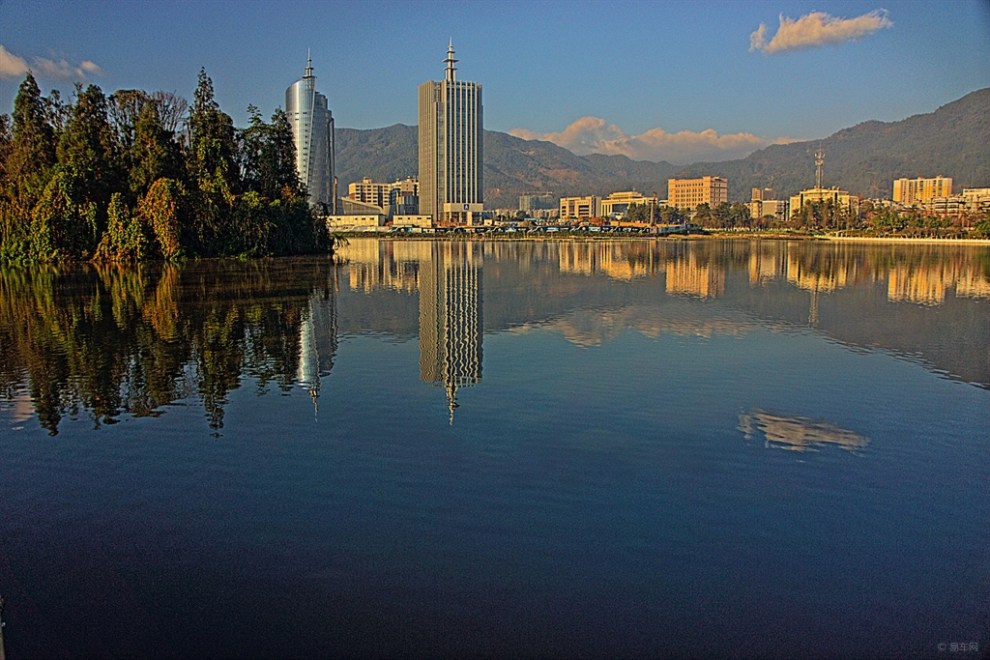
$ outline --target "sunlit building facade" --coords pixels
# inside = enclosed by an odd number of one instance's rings
[[[727,179],[717,176],[706,176],[693,179],[668,179],[668,197],[667,204],[680,210],[695,211],[700,204],[707,204],[713,209],[728,201],[728,192]]]
[[[309,56],[304,76],[286,89],[285,98],[285,111],[292,130],[296,153],[296,165],[301,183],[306,187],[310,204],[323,207],[331,214],[336,213],[334,177],[334,120],[325,95],[316,91],[316,80]]]
[[[623,191],[621,192],[614,192],[610,194],[601,201],[601,215],[605,217],[623,217],[627,214],[629,207],[633,205],[646,206],[653,208],[658,207],[658,200],[654,197],[647,197],[636,191]]]
[[[564,197],[560,199],[559,208],[559,216],[561,220],[581,220],[593,218],[601,216],[601,198],[597,196],[570,197]]]
[[[797,216],[806,205],[813,204],[829,205],[854,215],[859,213],[859,196],[850,194],[848,191],[836,188],[826,188],[816,187],[803,190],[789,199],[788,210],[790,219]]]
[[[893,182],[893,193],[892,198],[894,202],[909,206],[915,204],[922,204],[934,198],[945,198],[952,195],[953,181],[951,177],[936,176],[932,178],[898,179]]]
[[[437,225],[481,225],[483,205],[483,124],[482,87],[477,83],[457,80],[452,42],[447,51],[445,80],[441,81],[428,81],[419,86],[418,158],[420,187],[419,212],[423,215],[431,215]]]

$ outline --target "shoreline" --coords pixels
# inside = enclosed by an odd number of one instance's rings
[[[744,233],[724,232],[712,232],[705,234],[675,235],[609,235],[574,233],[567,232],[560,235],[528,235],[524,233],[517,235],[464,234],[450,235],[418,233],[414,234],[400,234],[380,232],[343,232],[337,235],[346,239],[373,238],[393,240],[477,240],[516,241],[539,240],[547,241],[584,239],[597,240],[663,240],[668,241],[713,240],[780,240],[852,242],[882,244],[912,244],[990,246],[990,238],[944,238],[885,236],[849,236],[794,234],[779,232],[748,232]]]

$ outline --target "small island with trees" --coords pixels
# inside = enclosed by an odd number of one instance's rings
[[[202,257],[251,257],[327,253],[333,245],[324,222],[310,206],[296,171],[295,150],[289,121],[279,108],[266,123],[255,106],[249,106],[249,125],[239,131],[215,101],[212,80],[201,69],[192,105],[173,93],[120,90],[107,97],[97,85],[77,86],[73,101],[65,104],[55,89],[45,98],[30,72],[18,88],[12,116],[0,115],[0,261],[50,262],[88,260],[120,263]]]

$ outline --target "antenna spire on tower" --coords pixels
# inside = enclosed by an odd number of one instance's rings
[[[456,79],[456,69],[454,65],[459,61],[454,58],[454,50],[451,37],[449,44],[446,58],[444,61],[446,65],[446,80],[453,81]]]
[[[307,64],[304,77],[308,78],[313,77],[313,69],[311,63],[311,59],[310,50],[308,47],[307,52]]]
[[[815,154],[816,170],[816,186],[818,189],[822,189],[823,177],[823,171],[824,157],[825,155],[823,150],[820,145]]]

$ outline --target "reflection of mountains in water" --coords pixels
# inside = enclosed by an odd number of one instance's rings
[[[763,434],[766,447],[802,452],[816,449],[824,445],[836,445],[848,451],[855,451],[865,448],[869,443],[868,439],[848,430],[836,426],[826,421],[797,416],[784,416],[757,409],[747,413],[740,414],[738,427],[747,441],[752,440],[758,432]]]
[[[579,346],[596,346],[631,328],[653,338],[663,332],[703,336],[744,333],[755,326],[807,327],[847,345],[882,349],[927,365],[939,373],[990,388],[989,249],[969,246],[931,245],[880,245],[794,241],[709,240],[675,242],[640,240],[632,241],[475,241],[484,258],[485,282],[484,317],[487,332],[540,328],[560,332]],[[429,261],[432,241],[351,239],[343,287],[353,293],[375,291],[373,297],[348,295],[348,318],[341,321],[343,332],[373,330],[411,339],[417,335],[415,291],[419,288],[421,262]]]

